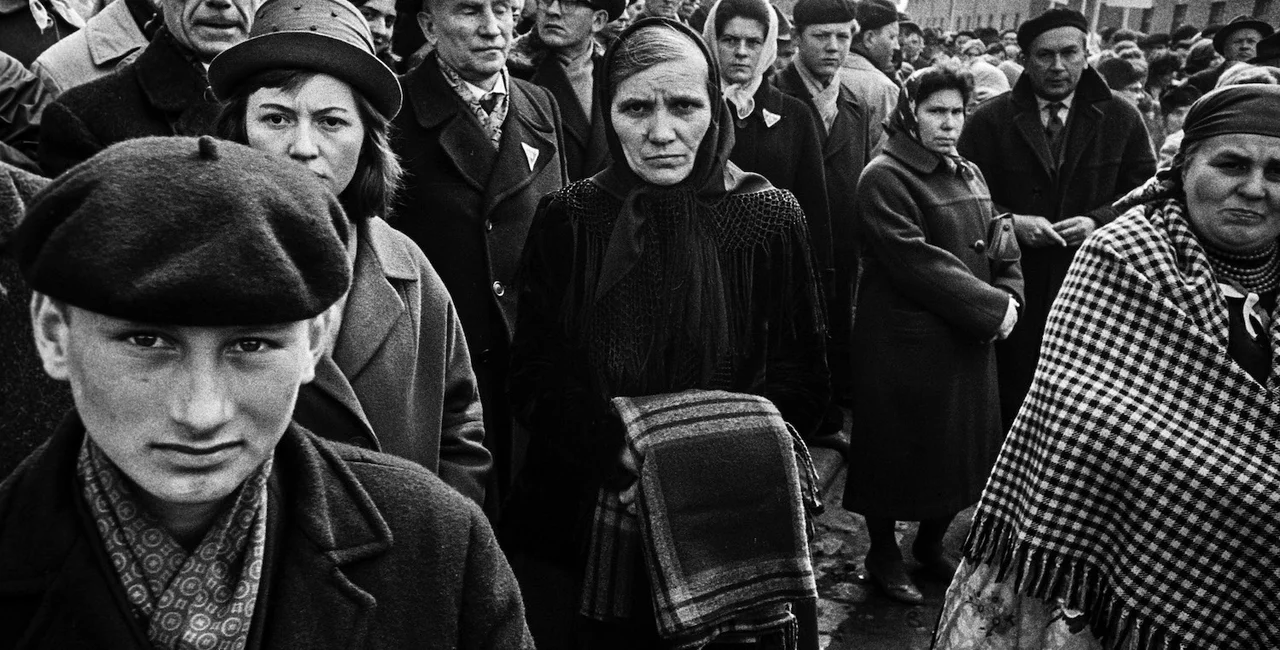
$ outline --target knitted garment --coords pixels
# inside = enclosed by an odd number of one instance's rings
[[[1181,201],[1169,200],[1136,208],[1090,237],[1080,249],[1050,315],[1035,380],[993,471],[963,550],[968,561],[990,564],[1024,596],[1055,601],[1086,616],[1090,630],[1109,649],[1280,648],[1280,454],[1280,401],[1272,391],[1280,384],[1280,369],[1272,362],[1267,384],[1256,383],[1228,354],[1228,308],[1203,249],[1188,226]],[[1273,349],[1280,338],[1280,326],[1273,318],[1268,333]]]
[[[273,463],[269,458],[243,485],[228,508],[217,518],[196,549],[188,554],[135,497],[127,479],[88,436],[77,460],[84,496],[116,573],[139,621],[143,623],[152,646],[158,650],[242,650],[246,647],[265,556],[267,481]]]

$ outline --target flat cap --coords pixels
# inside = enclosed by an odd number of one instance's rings
[[[863,30],[875,30],[890,24],[898,22],[899,16],[896,5],[890,0],[857,0],[855,16]]]
[[[1025,52],[1030,52],[1032,44],[1037,37],[1048,31],[1063,27],[1073,27],[1079,29],[1083,33],[1088,33],[1089,25],[1083,14],[1078,11],[1062,8],[1056,8],[1048,10],[1036,17],[1021,24],[1018,29],[1017,36],[1018,45]]]
[[[856,15],[854,9],[847,0],[799,0],[793,10],[793,24],[796,30],[802,30],[809,25],[835,23],[844,23],[856,20]]]
[[[1234,17],[1228,24],[1221,27],[1212,37],[1214,49],[1220,54],[1224,54],[1227,39],[1234,33],[1242,29],[1252,29],[1258,31],[1261,38],[1272,35],[1275,31],[1271,25],[1263,21],[1244,15]]]
[[[318,177],[301,165],[281,157],[206,136],[201,138],[141,138],[116,144],[58,177],[34,198],[8,246],[32,289],[83,309],[118,318],[161,324],[201,326],[259,325],[301,321],[323,312],[345,293],[351,280],[346,251],[350,225],[336,198]]]

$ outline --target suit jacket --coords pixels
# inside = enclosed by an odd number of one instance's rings
[[[1029,76],[1023,74],[1011,93],[998,96],[981,105],[967,121],[958,143],[959,153],[982,169],[997,211],[1042,216],[1052,222],[1087,214],[1102,226],[1118,216],[1110,204],[1154,175],[1155,159],[1142,117],[1132,105],[1113,94],[1093,68],[1087,68],[1081,77],[1069,112],[1060,163],[1052,155]],[[1076,252],[1076,247],[1022,248],[1026,300],[1018,324],[1010,338],[999,344],[1002,408],[1006,426],[1011,423],[1032,380],[1047,315]]]
[[[269,484],[267,552],[249,639],[249,648],[333,650],[363,648],[532,648],[516,583],[481,511],[425,469],[391,456],[326,442],[293,424],[278,444]],[[80,492],[75,466],[85,427],[73,413],[47,444],[0,487],[0,648],[55,648],[151,650],[144,631],[134,616]]]
[[[564,151],[568,180],[575,181],[592,176],[605,168],[609,162],[610,154],[605,134],[605,112],[598,99],[600,85],[606,82],[602,53],[597,51],[592,54],[595,99],[590,116],[585,112],[565,73],[563,66],[547,50],[536,50],[529,55],[526,71],[510,65],[512,74],[544,88],[551,92],[561,113],[565,147]],[[531,49],[536,47],[536,30],[523,37]]]
[[[487,444],[494,453],[497,486],[510,484],[513,447],[509,410],[506,406],[505,389],[508,350],[517,312],[515,276],[528,231],[540,197],[565,185],[566,175],[560,111],[549,91],[518,79],[511,78],[509,108],[496,152],[479,123],[444,77],[435,52],[401,80],[407,100],[396,120],[394,147],[402,159],[406,173],[391,224],[419,245],[441,277],[453,299],[467,339],[484,406]]]
[[[130,11],[126,0],[114,0],[99,13],[88,20],[83,29],[63,39],[46,50],[35,60],[31,67],[50,92],[56,96],[69,89],[109,74],[130,55],[146,46],[147,40]]]
[[[462,327],[447,289],[416,244],[377,217],[359,223],[354,278],[345,306],[343,320],[333,352],[321,359],[314,381],[301,387],[294,418],[299,424],[328,439],[355,444],[405,458],[436,472],[444,481],[479,504],[484,502],[484,486],[492,459],[483,445],[485,431],[480,400]]]
[[[39,152],[40,164],[48,176],[55,176],[117,142],[140,137],[181,135],[192,136],[210,134],[221,105],[213,99],[203,67],[189,60],[165,29],[161,28],[153,39],[134,61],[125,65],[113,74],[70,89],[46,108],[43,116]]]

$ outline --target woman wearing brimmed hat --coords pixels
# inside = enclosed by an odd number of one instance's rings
[[[481,409],[466,342],[447,289],[418,246],[382,221],[399,182],[401,168],[388,143],[388,125],[401,106],[401,89],[393,72],[377,59],[365,18],[345,0],[270,0],[258,10],[250,39],[222,53],[209,67],[211,87],[225,105],[217,126],[221,136],[291,158],[319,175],[338,197],[355,226],[347,257],[353,269],[352,289],[336,307],[342,316],[313,382],[302,390],[294,418],[324,437],[368,446],[412,460],[437,472],[448,484],[480,503],[492,457],[482,445],[484,434]]]

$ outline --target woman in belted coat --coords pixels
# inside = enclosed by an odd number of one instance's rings
[[[922,521],[912,550],[927,572],[948,581],[956,565],[942,553],[942,539],[954,515],[978,500],[1001,442],[994,342],[1012,332],[1022,298],[1022,279],[1012,225],[996,219],[981,171],[955,153],[973,81],[968,71],[930,68],[914,77],[890,124],[893,133],[882,153],[868,166],[858,185],[863,268],[852,340],[853,410],[860,425],[855,428],[843,506],[865,516],[872,544],[865,561],[869,577],[891,598],[916,605],[924,599],[908,578],[894,534],[896,520]]]

